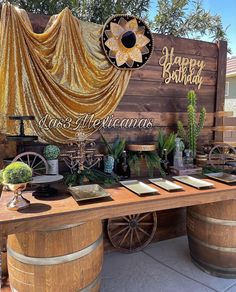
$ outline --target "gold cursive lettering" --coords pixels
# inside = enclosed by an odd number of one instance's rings
[[[197,85],[199,90],[203,82],[203,78],[201,75],[202,71],[205,66],[205,61],[201,60],[179,56],[174,56],[174,48],[169,49],[165,46],[162,50],[162,55],[158,63],[163,67],[162,76],[164,79],[164,83],[169,84],[172,80],[176,83],[182,83],[185,85]]]

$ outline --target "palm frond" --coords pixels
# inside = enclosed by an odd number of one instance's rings
[[[109,153],[110,154],[112,154],[112,149],[110,145],[101,132],[100,133],[101,137],[103,142]]]
[[[126,142],[126,140],[124,139],[117,138],[115,142],[113,144],[112,149],[112,153],[115,160],[118,160],[125,148]]]

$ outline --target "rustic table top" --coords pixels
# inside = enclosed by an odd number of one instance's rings
[[[202,190],[199,190],[176,181],[173,181],[183,187],[184,191],[172,192],[166,191],[144,180],[145,183],[158,190],[159,194],[144,196],[140,197],[122,186],[118,186],[106,189],[110,192],[111,197],[98,200],[77,203],[63,188],[63,185],[58,185],[62,193],[54,197],[46,198],[36,198],[32,196],[32,192],[24,192],[23,196],[31,201],[31,206],[21,211],[9,211],[6,206],[13,194],[8,191],[3,191],[0,200],[0,236],[6,236],[13,233],[22,232],[50,226],[56,226],[64,224],[70,224],[74,222],[81,222],[96,219],[104,219],[138,213],[176,208],[220,201],[232,199],[236,199],[236,185],[228,185],[208,179],[204,180],[214,183],[214,188]]]

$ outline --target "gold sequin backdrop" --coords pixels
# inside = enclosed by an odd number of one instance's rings
[[[59,14],[51,18],[44,33],[40,34],[34,33],[29,19],[26,12],[6,3],[2,8],[0,24],[0,88],[1,132],[14,134],[15,128],[15,123],[7,119],[8,115],[35,115],[36,121],[28,123],[27,134],[31,132],[30,128],[44,140],[50,142],[65,143],[76,135],[72,127],[68,129],[60,128],[54,128],[50,130],[38,128],[38,121],[47,113],[49,117],[60,118],[71,117],[75,122],[79,114],[89,113],[100,119],[104,118],[115,110],[127,87],[131,72],[118,70],[108,62],[101,47],[100,38],[102,26],[93,23],[83,22],[74,17],[67,8]]]

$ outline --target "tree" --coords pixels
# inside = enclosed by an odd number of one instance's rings
[[[204,9],[201,0],[157,0],[157,14],[151,24],[151,29],[160,34],[169,34],[177,37],[198,38],[205,36],[207,36],[211,38],[213,42],[217,40],[227,40],[226,29],[224,29],[220,15],[213,15],[211,12]],[[151,0],[58,0],[8,0],[19,7],[31,12],[39,14],[51,15],[56,14],[66,7],[70,9],[75,16],[82,20],[103,24],[105,23],[108,18],[114,14],[130,14],[147,19],[149,9]],[[7,1],[7,0],[0,0],[0,3]]]
[[[114,14],[132,14],[136,16],[142,17],[146,17],[148,10],[149,10],[150,0],[86,0],[62,0],[58,1],[54,0],[43,0],[39,1],[35,0],[10,0],[11,3],[30,12],[40,14],[51,15],[59,13],[63,8],[68,7],[72,11],[74,15],[83,20],[97,23],[104,24],[108,18]]]
[[[157,14],[154,19],[151,25],[153,30],[160,34],[167,34],[172,35],[178,37],[189,37],[198,38],[204,36],[209,36],[213,41],[220,40],[227,40],[226,32],[227,28],[224,30],[220,15],[213,15],[208,11],[204,9],[201,0],[193,1],[195,0],[157,0]]]
[[[76,1],[70,0],[63,0],[59,1],[53,0],[43,0],[39,1],[35,0],[9,0],[10,3],[19,7],[20,8],[24,9],[28,12],[32,12],[36,14],[40,14],[49,15],[57,14],[63,9],[67,6],[70,10],[74,8],[74,2]]]
[[[103,23],[113,14],[130,14],[144,18],[147,14],[148,10],[149,10],[150,0],[95,0],[94,2],[94,6],[92,7],[93,15],[91,19],[91,21],[95,21],[97,18],[99,21],[99,23]]]

